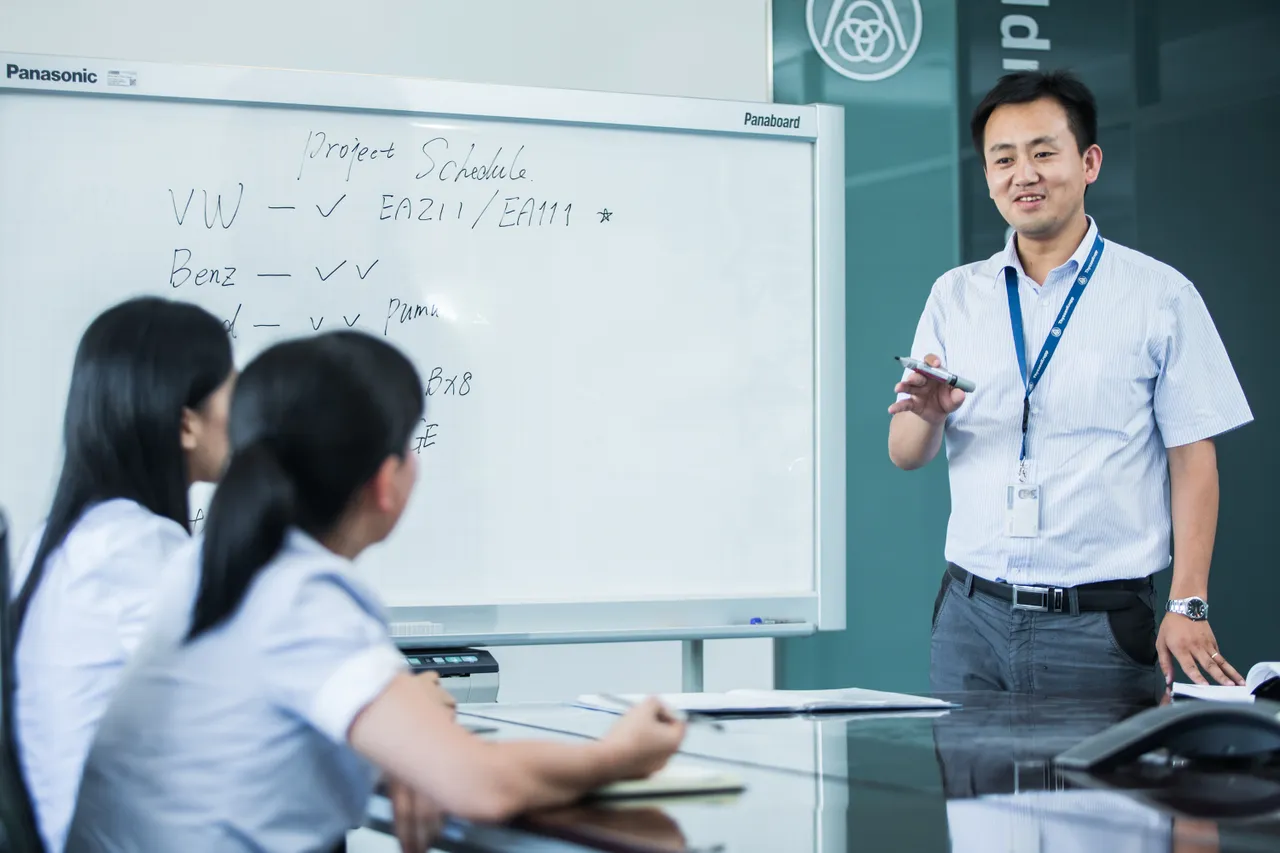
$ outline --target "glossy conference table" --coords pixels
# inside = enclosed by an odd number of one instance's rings
[[[1206,771],[1146,762],[1107,776],[1069,776],[1053,769],[1050,760],[1061,751],[1137,711],[1096,702],[976,693],[944,695],[963,707],[944,713],[728,719],[722,732],[693,725],[676,761],[727,769],[747,784],[741,794],[582,805],[530,814],[502,827],[451,820],[436,845],[446,851],[623,851],[627,853],[739,853],[743,851],[1091,851],[1280,851],[1280,767]],[[614,718],[608,714],[555,704],[462,705],[460,721],[494,726],[491,737],[573,739],[603,735]],[[371,803],[370,826],[386,828],[386,802]]]

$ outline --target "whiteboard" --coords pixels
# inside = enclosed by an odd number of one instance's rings
[[[280,339],[351,327],[385,338],[414,360],[427,386],[426,416],[414,436],[420,483],[395,534],[362,557],[362,567],[398,618],[440,622],[453,639],[524,642],[547,632],[603,639],[653,636],[721,636],[754,615],[843,628],[844,520],[842,158],[839,108],[734,103],[343,75],[8,55],[0,91],[0,365],[0,497],[20,537],[30,532],[48,504],[58,463],[61,415],[75,346],[86,324],[105,307],[141,292],[187,299],[222,317],[233,335],[239,365]]]

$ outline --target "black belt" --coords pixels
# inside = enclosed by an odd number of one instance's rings
[[[1135,595],[1150,587],[1151,579],[1120,580],[1089,583],[1070,588],[1010,584],[988,580],[972,574],[955,564],[948,564],[948,574],[962,585],[972,580],[972,588],[985,595],[1010,602],[1013,609],[1049,612],[1071,612],[1070,599],[1074,593],[1079,611],[1104,611],[1121,610],[1134,605]]]

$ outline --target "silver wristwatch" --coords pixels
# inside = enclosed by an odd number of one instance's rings
[[[1170,599],[1166,605],[1166,611],[1184,616],[1194,621],[1202,621],[1207,620],[1208,610],[1208,605],[1206,601],[1198,596],[1179,599]]]

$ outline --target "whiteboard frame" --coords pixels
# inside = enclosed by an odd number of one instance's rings
[[[845,203],[843,107],[827,105],[796,105],[524,87],[373,75],[207,65],[186,65],[0,52],[0,97],[33,93],[309,108],[738,136],[783,138],[811,146],[813,160],[814,364],[814,589],[797,594],[580,602],[389,608],[391,623],[434,622],[446,625],[446,632],[396,637],[400,646],[429,647],[798,636],[845,627],[846,566]],[[9,66],[93,74],[93,82],[25,80],[9,76]],[[797,120],[794,127],[751,126],[748,114]],[[747,623],[756,615],[779,621],[775,624],[753,626]]]

